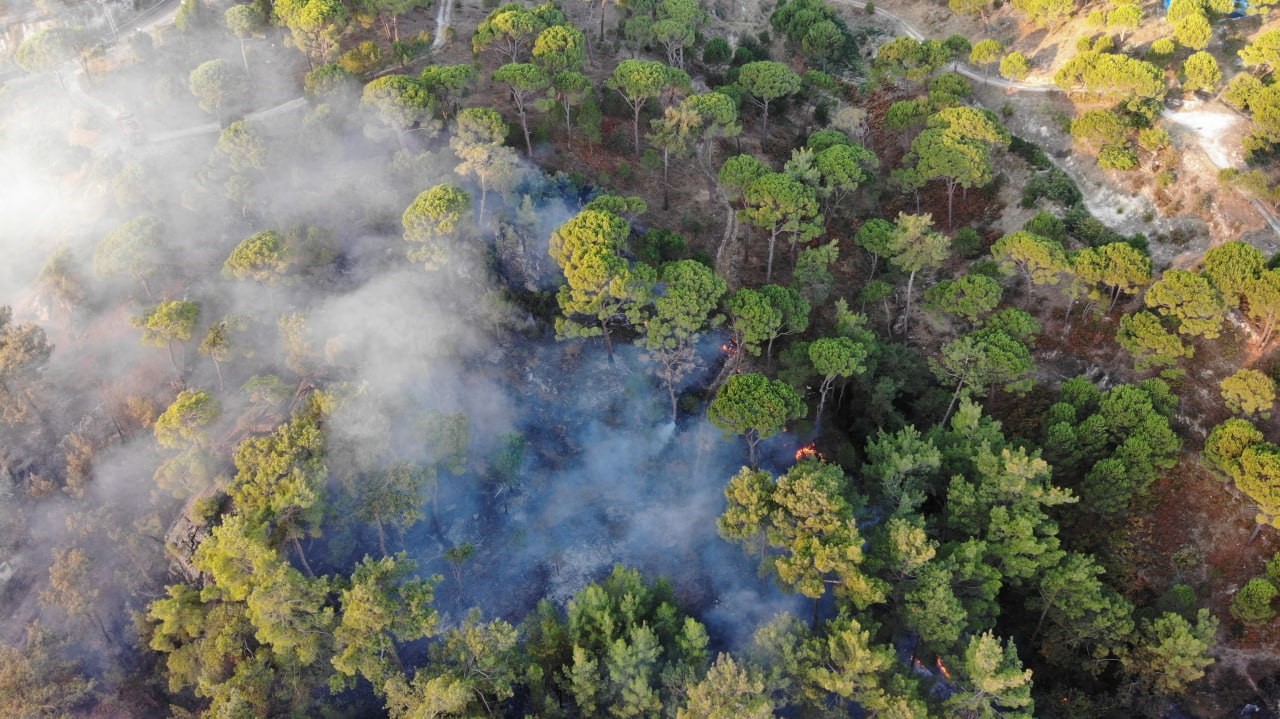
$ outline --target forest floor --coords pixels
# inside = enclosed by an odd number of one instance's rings
[[[1192,695],[1189,707],[1195,716],[1222,717],[1245,702],[1263,699],[1273,709],[1280,698],[1274,679],[1280,668],[1273,627],[1247,628],[1232,618],[1229,610],[1235,591],[1249,580],[1261,574],[1264,565],[1280,548],[1280,543],[1274,531],[1264,531],[1251,545],[1248,541],[1253,532],[1255,511],[1238,493],[1232,492],[1200,466],[1195,455],[1185,455],[1180,463],[1158,480],[1149,493],[1150,508],[1131,522],[1127,532],[1132,559],[1138,569],[1129,593],[1157,597],[1175,583],[1193,587],[1197,597],[1223,622],[1213,654],[1218,660]]]
[[[1195,451],[1208,429],[1225,417],[1216,390],[1219,379],[1242,365],[1241,352],[1250,352],[1247,337],[1235,336],[1219,342],[1198,342],[1194,368],[1176,387],[1182,399],[1178,421],[1193,438],[1181,463],[1153,486],[1149,504],[1128,531],[1135,571],[1132,593],[1159,593],[1176,583],[1189,583],[1223,621],[1218,659],[1194,710],[1200,716],[1222,716],[1228,709],[1265,692],[1263,678],[1280,669],[1274,638],[1267,631],[1245,631],[1227,611],[1233,594],[1280,548],[1275,532],[1268,531],[1250,545],[1254,514],[1242,498],[1198,467]],[[1157,191],[1147,171],[1126,175],[1100,170],[1092,158],[1074,153],[1063,125],[1076,112],[1071,98],[1056,92],[1021,92],[975,82],[979,102],[1002,115],[1013,132],[1042,146],[1079,185],[1093,214],[1117,232],[1148,234],[1157,267],[1191,267],[1210,245],[1243,235],[1269,254],[1280,249],[1280,240],[1264,224],[1247,201],[1217,184],[1217,168],[1236,157],[1224,150],[1223,127],[1183,114],[1176,137],[1182,160],[1175,187]],[[630,151],[630,123],[605,113],[602,146],[566,143],[559,137],[534,149],[537,165],[549,170],[577,171],[622,193],[642,195],[651,207],[645,221],[682,232],[694,247],[713,253],[727,219],[712,184],[693,161],[672,166],[672,205],[662,209],[660,171],[645,167]],[[1074,53],[1076,38],[1088,31],[1081,24],[1052,33],[1024,31],[1006,10],[985,27],[981,20],[958,16],[937,4],[888,0],[878,3],[931,36],[996,37],[1033,58],[1041,82]],[[1037,314],[1047,318],[1045,338],[1037,352],[1044,373],[1061,379],[1091,369],[1106,372],[1112,382],[1132,380],[1127,357],[1114,345],[1114,318],[1076,320],[1069,329],[1057,321],[1067,309],[1057,291],[1039,291]],[[1016,197],[1028,171],[1013,157],[1000,168],[1007,178],[996,203],[976,192],[957,202],[956,228],[985,218],[999,234],[1019,228],[1035,211],[1018,208]],[[767,28],[767,13],[757,0],[716,7],[716,31],[739,37]],[[776,141],[760,137],[752,117],[741,140],[742,151],[777,156],[773,151],[812,129],[777,122]],[[763,260],[745,255],[745,227],[739,245],[731,249],[739,283],[762,281]],[[474,63],[467,32],[459,32],[431,57],[437,63]],[[567,2],[563,10],[595,41],[599,16],[584,2]],[[452,26],[469,31],[489,12],[477,3],[463,3],[452,15]],[[413,10],[401,33],[436,32],[434,9]],[[508,108],[505,94],[490,83],[483,83],[474,102]],[[892,31],[890,21],[857,13],[855,1],[846,15],[851,25],[870,24]],[[1152,23],[1127,40],[1126,46],[1146,43],[1164,33]],[[1243,364],[1267,370],[1275,360],[1274,353],[1251,353]],[[613,58],[600,56],[587,70],[599,82]],[[893,137],[876,138],[884,162],[891,163]],[[847,240],[853,228],[829,227],[830,237]],[[893,98],[885,94],[870,97],[869,104],[885,107]],[[1222,107],[1207,102],[1191,112],[1219,113]],[[843,289],[849,297],[861,279],[856,271]],[[1263,426],[1269,437],[1278,435],[1280,419]],[[939,207],[937,190],[923,198],[925,206]],[[487,71],[497,66],[493,57],[480,58]],[[1003,209],[998,217],[982,216],[1001,204]],[[607,27],[612,31],[616,20],[611,7]],[[780,266],[789,266],[780,247]]]
[[[1222,340],[1196,343],[1194,366],[1177,384],[1180,401],[1178,423],[1192,439],[1181,461],[1149,490],[1148,503],[1123,532],[1124,564],[1133,571],[1130,594],[1160,594],[1176,583],[1187,583],[1223,622],[1215,655],[1218,660],[1187,707],[1195,716],[1224,716],[1245,702],[1262,699],[1274,708],[1280,701],[1274,678],[1280,668],[1273,630],[1246,628],[1231,617],[1229,609],[1235,591],[1260,572],[1280,546],[1275,531],[1265,531],[1251,544],[1255,511],[1242,496],[1210,475],[1198,464],[1198,447],[1210,428],[1228,417],[1217,391],[1220,380],[1242,366],[1269,371],[1277,360],[1275,351],[1258,347],[1246,329],[1231,324]],[[982,104],[1003,116],[1011,131],[1041,146],[1078,184],[1092,213],[1118,233],[1146,233],[1157,268],[1194,266],[1210,246],[1241,237],[1271,256],[1280,250],[1280,237],[1245,197],[1218,184],[1217,173],[1222,167],[1243,166],[1238,148],[1245,124],[1239,115],[1215,100],[1197,99],[1164,114],[1180,157],[1176,183],[1168,189],[1156,189],[1151,172],[1118,173],[1100,169],[1092,157],[1074,154],[1065,124],[1076,112],[1074,101],[1063,93],[1021,91],[975,82],[976,95]],[[957,33],[969,38],[995,37],[1032,58],[1038,72],[1028,82],[1046,83],[1058,66],[1071,57],[1078,37],[1097,33],[1078,22],[1053,33],[1026,32],[1006,15],[985,28],[982,22],[930,4],[886,0],[877,4],[937,39]],[[1061,299],[1050,289],[1037,314],[1047,319],[1044,338],[1036,354],[1043,371],[1069,376],[1081,370],[1114,373],[1113,381],[1131,380],[1127,358],[1115,348],[1113,318],[1077,320],[1068,329],[1048,319],[1064,315]],[[1017,168],[1010,166],[1003,213],[998,223],[1003,233],[1019,228],[1034,211],[1017,208],[1016,190],[1021,184]],[[1147,23],[1127,44],[1147,43],[1164,34],[1158,23]],[[1235,43],[1230,34],[1210,49],[1221,55]],[[1273,419],[1261,427],[1268,437],[1280,436],[1280,424]],[[855,14],[850,22],[867,22]]]
[[[1190,709],[1197,716],[1219,716],[1259,696],[1275,705],[1280,699],[1266,679],[1280,669],[1273,637],[1265,630],[1248,630],[1230,617],[1229,606],[1236,590],[1259,572],[1280,545],[1275,532],[1265,532],[1250,545],[1254,513],[1245,499],[1198,467],[1198,447],[1210,428],[1227,417],[1217,391],[1218,381],[1243,365],[1268,370],[1276,361],[1275,351],[1261,352],[1242,329],[1232,326],[1222,341],[1198,342],[1193,369],[1175,385],[1182,399],[1177,422],[1191,438],[1182,461],[1151,488],[1147,504],[1122,535],[1131,594],[1160,594],[1175,583],[1188,583],[1223,621],[1216,664]],[[1072,99],[1059,92],[1022,92],[974,82],[977,100],[1002,116],[1014,132],[1042,146],[1079,184],[1091,212],[1116,232],[1148,234],[1157,268],[1193,266],[1211,245],[1243,236],[1270,254],[1280,249],[1278,239],[1244,198],[1219,186],[1216,176],[1225,148],[1239,144],[1222,136],[1223,128],[1187,114],[1171,126],[1181,159],[1176,186],[1156,192],[1149,172],[1118,173],[1101,170],[1091,156],[1074,154],[1063,124],[1076,112]],[[711,185],[694,162],[672,166],[673,201],[669,210],[662,210],[660,172],[644,168],[629,152],[629,122],[605,115],[604,148],[557,142],[538,150],[538,163],[550,169],[578,170],[625,193],[644,196],[650,204],[649,223],[682,231],[694,246],[712,251],[726,220]],[[1046,320],[1045,335],[1036,353],[1042,372],[1056,381],[1088,371],[1111,384],[1139,379],[1113,340],[1121,307],[1107,317],[1081,317],[1064,326],[1065,300],[1049,288],[1037,292],[1035,312]],[[1036,211],[1018,207],[1018,195],[1028,172],[1023,162],[1011,157],[998,168],[1007,178],[996,199],[976,192],[957,200],[955,226],[991,221],[995,236],[1019,228]],[[943,7],[889,0],[881,5],[939,38],[956,32],[972,38],[987,36],[979,21],[957,17]],[[1045,82],[1055,66],[1074,54],[1075,35],[1054,38],[1040,32],[1010,40],[1036,59]],[[763,259],[744,254],[746,227],[731,261],[739,280],[763,281]],[[718,23],[731,34],[764,27],[768,18],[742,3],[740,20]],[[741,150],[772,155],[774,141],[760,137],[749,117]],[[894,147],[895,138],[872,132],[871,143],[886,164],[906,150]],[[942,341],[927,320],[918,320],[913,335],[930,347]],[[897,97],[882,92],[864,100],[873,117]],[[807,134],[810,129],[778,121],[774,136]],[[848,296],[864,279],[857,270],[841,275]],[[597,27],[576,3],[565,10],[588,29]],[[871,23],[892,31],[887,20],[848,14],[850,24]],[[946,206],[940,191],[925,192],[921,203],[927,207]],[[831,226],[825,239],[847,240],[853,228]],[[993,28],[1016,34],[1016,24],[1007,17],[995,19]],[[445,49],[463,63],[470,52],[454,43]],[[1222,113],[1222,106],[1205,102],[1191,112]],[[1146,42],[1160,34],[1146,28],[1129,42]],[[1262,425],[1268,436],[1280,436],[1280,420]],[[885,211],[915,211],[905,200]],[[1016,408],[1004,407],[1008,422],[1016,423]],[[600,80],[604,73],[598,66],[588,70]],[[1227,152],[1225,159],[1234,164],[1239,158]]]

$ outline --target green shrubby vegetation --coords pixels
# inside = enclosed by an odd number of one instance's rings
[[[92,248],[53,252],[32,289],[66,354],[57,355],[41,327],[0,309],[0,511],[54,512],[51,493],[72,508],[38,575],[40,615],[66,620],[57,637],[94,636],[72,652],[37,622],[21,644],[0,646],[0,714],[108,714],[147,703],[183,716],[935,717],[1132,716],[1194,698],[1228,631],[1272,622],[1280,560],[1225,594],[1221,577],[1198,579],[1156,548],[1150,527],[1191,483],[1190,454],[1251,506],[1258,528],[1280,527],[1280,450],[1265,434],[1277,393],[1265,365],[1191,370],[1197,357],[1233,362],[1243,341],[1264,354],[1280,317],[1280,273],[1247,241],[1227,242],[1169,268],[1161,238],[1118,234],[1086,207],[1081,189],[1040,146],[1011,134],[977,83],[1044,81],[1046,58],[995,38],[884,38],[824,0],[785,0],[755,36],[726,38],[721,10],[691,1],[485,6],[485,17],[429,46],[416,0],[283,0],[228,9],[226,47],[170,72],[219,124],[198,164],[168,175],[157,158],[66,160],[68,193],[93,183],[120,206],[92,224]],[[1086,35],[1050,78],[1082,108],[1059,124],[1102,169],[1174,179],[1178,143],[1161,116],[1170,89],[1215,94],[1250,118],[1249,168],[1224,170],[1222,183],[1273,203],[1280,34],[1260,32],[1238,50],[1245,69],[1226,83],[1215,22],[1234,8],[1217,0],[1175,0],[1149,49],[1131,47],[1145,10],[1130,2],[1087,8]],[[244,114],[267,72],[253,43],[288,36],[306,120]],[[55,72],[90,57],[81,32],[57,27],[27,37],[15,58],[27,72]],[[1062,0],[1012,0],[1010,8],[953,0],[948,7],[998,29],[997,12],[1055,32],[1084,11]],[[144,478],[128,511],[102,503],[99,470]],[[116,367],[63,359],[127,333]],[[178,10],[185,43],[214,25],[194,1]],[[579,543],[578,524],[606,528],[598,547]],[[1010,189],[1029,213],[1002,217]],[[1119,353],[1123,365],[1068,377]],[[100,569],[96,544],[122,555]]]

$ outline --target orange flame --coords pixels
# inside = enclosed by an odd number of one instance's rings
[[[952,678],[949,670],[943,661],[941,657],[938,657],[936,663],[938,668],[942,674],[945,679],[949,680]]]
[[[825,460],[825,458],[816,448],[816,444],[812,442],[803,446],[796,451],[795,456],[796,461],[800,461],[808,459],[812,459]]]

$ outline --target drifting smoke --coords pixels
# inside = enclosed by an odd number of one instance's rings
[[[446,44],[451,26],[450,26],[453,2],[440,2],[435,21],[436,35],[431,46],[433,50],[438,50]]]
[[[186,83],[193,68],[214,57],[240,63],[240,46],[210,20],[206,32],[184,34],[166,28],[150,50],[108,49],[103,63],[117,68],[89,83],[65,69],[66,90],[51,75],[19,79],[6,92],[0,165],[8,179],[0,201],[0,301],[45,328],[55,349],[37,391],[57,440],[30,429],[7,429],[4,470],[18,491],[42,497],[2,505],[9,519],[0,550],[20,569],[5,589],[4,637],[13,641],[37,615],[50,625],[69,620],[37,602],[54,550],[78,545],[91,552],[100,617],[113,640],[123,647],[130,617],[173,580],[162,544],[182,505],[152,478],[163,457],[145,426],[185,386],[213,391],[223,405],[222,419],[209,432],[225,478],[234,444],[286,420],[289,397],[313,383],[345,398],[328,422],[333,468],[332,494],[372,468],[435,461],[419,421],[431,413],[465,413],[470,430],[467,463],[423,494],[424,519],[404,532],[390,531],[389,551],[407,550],[425,573],[449,574],[443,551],[468,541],[478,548],[454,589],[442,586],[441,610],[454,616],[471,606],[516,620],[544,595],[560,603],[620,562],[672,579],[679,594],[725,644],[741,642],[754,624],[796,604],[757,576],[753,560],[715,535],[724,483],[744,461],[744,449],[695,416],[674,423],[639,351],[620,347],[616,367],[593,342],[556,342],[548,326],[507,297],[553,286],[545,253],[551,231],[579,208],[581,198],[558,192],[532,168],[522,187],[537,205],[533,217],[520,221],[521,192],[512,193],[448,271],[432,273],[407,260],[398,218],[418,192],[443,181],[469,187],[444,136],[413,138],[406,149],[379,139],[352,94],[299,103],[297,79],[306,66],[279,38],[252,40],[248,55],[251,90],[223,109],[223,123],[242,115],[265,141],[260,166],[236,171],[216,148],[219,125],[196,108]],[[94,250],[113,229],[141,215],[160,220],[164,247],[145,291],[134,279],[94,275]],[[270,285],[224,278],[221,264],[240,240],[268,228],[303,238],[288,281]],[[196,301],[202,309],[195,336],[176,347],[172,366],[164,347],[144,347],[128,319],[162,299]],[[335,528],[310,548],[318,571],[345,571],[364,553],[379,549],[373,529],[334,519]],[[208,326],[227,316],[243,321],[234,358],[217,367],[195,350]],[[488,479],[488,460],[508,433],[522,434],[528,448],[514,482],[496,488]],[[91,473],[82,490],[64,490],[72,434],[93,446]],[[239,388],[252,377],[279,376],[287,390],[283,405],[259,408]],[[58,248],[66,259],[61,277],[80,288],[77,300],[58,293],[41,271]],[[133,114],[145,130],[138,144],[120,123],[119,113]],[[705,372],[717,372],[719,338],[706,339]],[[440,4],[436,45],[448,34],[450,2]],[[292,345],[278,331],[281,318],[301,318]],[[490,269],[485,252],[496,246],[499,275]]]

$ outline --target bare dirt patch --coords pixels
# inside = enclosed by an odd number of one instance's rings
[[[1136,555],[1145,558],[1130,592],[1158,596],[1174,584],[1188,584],[1222,622],[1218,638],[1220,643],[1213,653],[1218,661],[1190,695],[1188,708],[1195,716],[1220,717],[1249,701],[1261,698],[1272,700],[1259,683],[1280,668],[1280,657],[1274,653],[1274,627],[1246,628],[1231,617],[1229,607],[1236,591],[1250,579],[1260,574],[1266,561],[1280,548],[1280,543],[1273,532],[1265,532],[1251,545],[1247,543],[1254,528],[1254,511],[1247,501],[1200,468],[1193,455],[1187,457],[1153,486],[1150,494],[1157,500],[1148,514],[1135,523],[1129,537],[1134,541]]]

